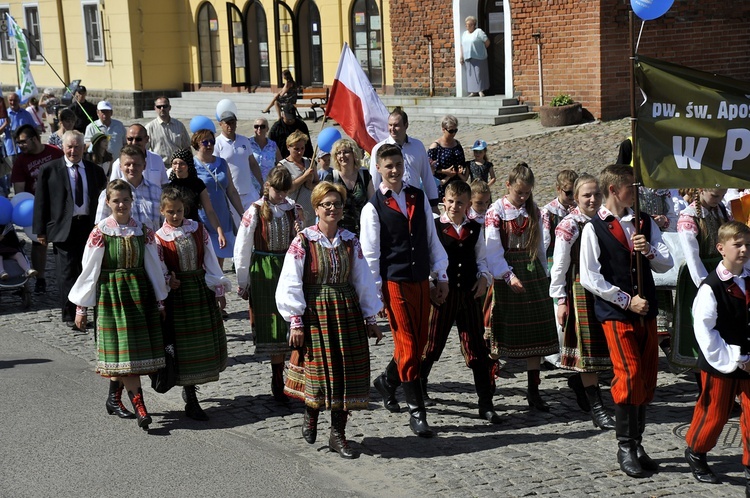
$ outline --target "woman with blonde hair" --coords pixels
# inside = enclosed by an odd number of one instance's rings
[[[333,165],[335,169],[326,176],[325,180],[337,184],[343,185],[346,191],[346,197],[342,219],[339,223],[339,227],[347,229],[358,236],[360,231],[360,215],[362,208],[374,194],[374,186],[368,170],[362,168],[361,159],[361,151],[354,141],[346,137],[335,142],[331,150],[331,155],[334,159]]]
[[[291,133],[286,140],[286,144],[289,150],[289,156],[279,162],[279,165],[287,169],[291,174],[293,181],[289,194],[292,199],[301,206],[304,212],[304,226],[309,226],[313,224],[315,219],[314,209],[310,200],[310,196],[313,188],[319,181],[318,176],[315,170],[315,165],[310,158],[303,157],[306,144],[309,140],[308,136],[298,130]]]

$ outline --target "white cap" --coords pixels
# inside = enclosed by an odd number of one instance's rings
[[[100,101],[97,105],[97,110],[107,110],[112,111],[113,109],[111,104],[107,101]]]

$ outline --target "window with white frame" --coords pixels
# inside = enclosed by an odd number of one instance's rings
[[[15,47],[9,35],[7,27],[6,16],[9,12],[9,7],[5,6],[0,7],[0,25],[4,26],[6,29],[0,31],[0,61],[15,61]]]
[[[34,5],[32,6],[24,6],[25,20],[26,27],[25,32],[28,42],[29,56],[32,61],[42,61],[41,33],[38,6]]]
[[[84,27],[86,41],[87,61],[93,63],[104,62],[104,53],[102,39],[102,34],[98,3],[82,4]]]

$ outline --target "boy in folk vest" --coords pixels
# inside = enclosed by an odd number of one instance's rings
[[[377,168],[382,180],[371,200],[362,208],[360,240],[364,256],[372,272],[381,295],[393,334],[394,354],[384,373],[375,379],[374,385],[383,397],[385,408],[392,412],[401,411],[394,394],[398,385],[402,385],[410,413],[410,429],[420,437],[431,437],[433,433],[428,424],[420,379],[420,361],[427,339],[430,302],[429,276],[431,271],[438,277],[433,297],[436,304],[443,304],[448,293],[447,256],[437,236],[430,206],[423,191],[403,184],[404,163],[402,151],[397,145],[385,144],[377,150]]]
[[[741,395],[742,401],[741,425],[746,483],[746,495],[750,496],[750,412],[750,270],[748,263],[750,256],[750,228],[741,222],[728,222],[719,227],[717,247],[723,259],[714,271],[710,272],[700,287],[692,308],[696,341],[699,346],[698,364],[700,368],[703,388],[696,404],[691,424],[686,437],[687,447],[685,456],[694,476],[699,482],[715,484],[720,481],[706,463],[706,453],[716,445],[719,436],[731,413],[735,396]]]
[[[647,455],[642,445],[642,438],[645,428],[646,407],[653,399],[657,376],[658,352],[656,321],[657,308],[656,291],[651,271],[666,272],[673,264],[667,247],[662,240],[659,228],[649,216],[641,213],[640,220],[635,220],[632,208],[635,193],[633,171],[629,165],[613,165],[603,169],[600,178],[600,185],[605,197],[604,204],[582,231],[580,259],[582,286],[595,295],[595,315],[603,326],[614,370],[611,392],[615,403],[615,421],[618,444],[618,461],[622,471],[632,477],[642,477],[646,471],[658,471],[658,464]],[[641,258],[642,288],[638,288],[636,258]],[[639,234],[635,235],[635,222],[640,226]]]
[[[421,368],[421,379],[425,400],[429,400],[426,389],[428,376],[434,363],[438,361],[446,344],[452,325],[457,325],[463,355],[467,366],[473,371],[476,391],[479,398],[479,416],[495,424],[499,424],[501,419],[494,410],[490,353],[484,338],[484,326],[482,312],[482,303],[487,287],[494,281],[487,265],[483,226],[476,221],[467,218],[472,192],[471,187],[463,181],[455,181],[446,186],[443,201],[446,210],[435,222],[437,235],[448,255],[448,276],[450,284],[447,299],[442,305],[433,306],[430,313],[430,328]]]

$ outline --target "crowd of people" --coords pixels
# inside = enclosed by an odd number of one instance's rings
[[[402,411],[395,392],[402,387],[412,432],[423,438],[435,434],[427,419],[429,375],[438,366],[452,326],[457,326],[464,361],[473,374],[480,417],[495,425],[503,422],[492,400],[503,358],[525,359],[529,408],[550,411],[539,389],[543,364],[571,372],[567,382],[579,406],[601,430],[614,430],[618,443],[617,460],[623,473],[637,478],[660,468],[643,446],[647,409],[654,395],[660,345],[673,366],[695,369],[698,397],[684,457],[700,482],[719,482],[705,461],[730,413],[736,395],[741,395],[745,465],[750,469],[750,338],[745,278],[750,276],[750,230],[725,205],[727,189],[656,190],[635,186],[627,140],[617,161],[594,176],[565,169],[557,174],[556,197],[541,207],[534,200],[535,175],[530,166],[519,162],[505,177],[505,194],[493,200],[490,187],[497,179],[485,140],[475,140],[470,161],[456,138],[458,119],[447,115],[441,122],[442,135],[428,147],[407,134],[408,116],[398,108],[388,118],[389,137],[372,148],[368,164],[356,142],[344,137],[314,157],[308,129],[279,94],[284,113],[268,135],[268,120],[255,119],[253,137],[237,135],[237,115],[228,111],[219,116],[221,135],[204,129],[191,134],[170,115],[169,98],[156,98],[154,122],[124,127],[106,100],[98,103],[88,125],[81,126],[73,109],[63,109],[48,145],[41,144],[39,124],[5,120],[12,132],[13,190],[35,194],[30,276],[36,275],[36,292],[44,292],[47,243],[53,243],[62,322],[85,332],[90,308],[96,310],[97,373],[110,380],[105,410],[147,429],[151,423],[139,377],[174,367],[174,385],[182,386],[187,417],[208,420],[198,401],[196,385],[216,381],[228,362],[222,314],[230,286],[224,259],[232,258],[240,297],[247,301],[255,353],[270,358],[272,397],[282,404],[300,398],[305,406],[302,435],[308,443],[315,443],[320,410],[331,410],[330,449],[349,459],[358,456],[344,435],[349,411],[368,408],[371,375],[368,338],[383,339],[376,317],[387,317],[394,345],[392,359],[373,382],[388,412]],[[598,374],[612,369],[613,414],[606,408]],[[672,285],[656,285],[654,276],[682,265]],[[673,245],[681,245],[684,262],[673,257]],[[132,401],[134,414],[121,402],[124,391]],[[637,195],[642,206],[639,220],[632,209]]]

